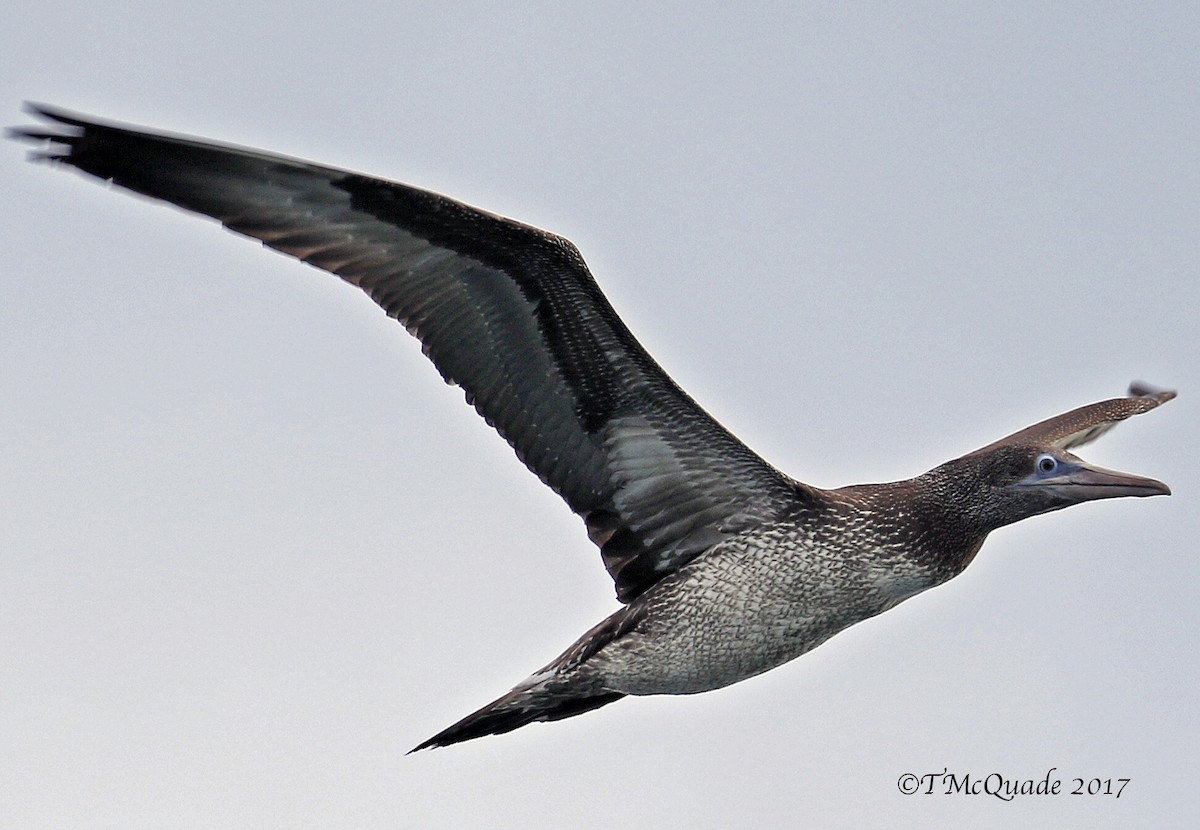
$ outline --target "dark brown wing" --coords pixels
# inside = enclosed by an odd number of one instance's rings
[[[1177,392],[1171,390],[1161,390],[1136,382],[1130,385],[1127,397],[1111,399],[1083,406],[1025,428],[988,446],[984,450],[1003,445],[1052,446],[1068,450],[1090,443],[1127,418],[1147,412],[1174,398]]]
[[[624,602],[729,534],[782,514],[802,490],[744,446],[682,392],[634,339],[602,294],[575,247],[565,239],[416,188],[267,153],[103,123],[55,109],[38,106],[31,111],[55,123],[53,127],[14,130],[13,137],[52,142],[44,157],[140,193],[215,218],[231,229],[334,274],[359,287],[417,337],[446,380],[463,387],[468,401],[514,448],[519,458],[583,517]]]

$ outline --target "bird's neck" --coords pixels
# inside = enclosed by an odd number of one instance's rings
[[[934,576],[939,583],[960,573],[974,558],[992,528],[964,508],[963,498],[927,475],[902,481],[848,487],[834,492],[856,510],[869,517],[873,531],[888,542],[901,546],[907,556]]]

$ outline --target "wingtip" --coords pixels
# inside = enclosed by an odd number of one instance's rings
[[[19,127],[8,127],[5,131],[6,137],[12,140],[37,143],[48,142],[68,145],[81,136],[88,123],[60,108],[37,102],[25,101],[22,107],[23,111],[37,118],[43,119],[52,123]],[[30,161],[50,161],[61,160],[66,154],[59,148],[44,149],[30,152]],[[63,126],[77,128],[78,132],[61,129]]]
[[[1155,400],[1159,404],[1164,403],[1173,399],[1177,396],[1176,390],[1157,387],[1151,384],[1141,381],[1134,381],[1129,385],[1128,394],[1130,397],[1141,398],[1147,398]]]
[[[80,115],[64,108],[49,104],[28,100],[23,102],[22,111],[35,117],[73,126],[85,126],[88,122]]]
[[[53,113],[57,108],[52,105],[42,103],[36,101],[26,100],[22,102],[22,111],[28,114],[38,117],[46,117],[53,118]]]

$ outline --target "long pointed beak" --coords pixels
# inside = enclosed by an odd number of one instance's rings
[[[1043,477],[1035,474],[1017,483],[1021,486],[1035,487],[1055,494],[1073,503],[1100,499],[1131,496],[1142,497],[1172,494],[1165,482],[1090,465],[1082,461],[1074,460],[1060,464],[1059,475]]]

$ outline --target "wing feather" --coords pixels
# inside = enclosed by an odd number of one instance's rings
[[[272,154],[106,123],[40,106],[32,111],[53,123],[50,127],[15,130],[13,136],[52,143],[42,156],[137,192],[217,219],[232,230],[337,275],[359,287],[417,337],[445,379],[462,387],[469,403],[512,445],[520,459],[583,517],[624,602],[732,533],[778,517],[812,492],[776,471],[719,425],[674,384],[630,334],[599,289],[575,247],[565,239],[421,189]]]
[[[1147,412],[1176,397],[1174,390],[1162,390],[1135,381],[1129,388],[1127,396],[1105,400],[1083,406],[1034,424],[989,445],[977,453],[1002,445],[1054,446],[1067,450],[1079,447],[1096,440],[1122,421],[1130,417]]]

